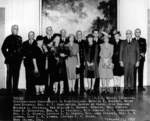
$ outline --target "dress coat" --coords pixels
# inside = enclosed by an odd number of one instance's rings
[[[120,66],[119,57],[120,51],[120,47],[122,40],[120,40],[117,42],[114,40],[112,44],[114,45],[114,50],[112,60],[114,65],[113,72],[114,76],[122,76],[124,74],[123,69],[124,68]]]
[[[136,63],[139,61],[140,57],[140,51],[138,42],[133,39],[132,40],[131,42],[127,42],[129,41],[127,40],[122,41],[120,48],[120,62],[123,62],[124,68],[124,84],[125,88],[135,89],[134,88],[134,76]]]
[[[85,77],[88,78],[98,78],[99,77],[98,68],[98,56],[99,58],[98,53],[99,49],[98,51],[99,47],[98,49],[99,46],[95,43],[92,44],[94,45],[89,45],[88,42],[85,44],[85,52],[84,50],[85,54],[84,53],[85,57]],[[93,66],[88,66],[87,62],[92,63],[93,63]]]
[[[47,80],[46,65],[46,59],[47,53],[45,52],[43,47],[41,48],[40,48],[36,45],[34,48],[34,55],[36,60],[38,71],[39,71],[37,75],[35,75],[36,77],[35,84],[40,85],[46,85],[47,84]]]

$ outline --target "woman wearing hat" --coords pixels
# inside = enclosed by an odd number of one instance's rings
[[[94,42],[94,38],[92,34],[90,34],[86,37],[87,43],[86,41],[85,52],[85,82],[84,80],[85,84],[85,89],[88,93],[88,94],[92,92],[94,92],[94,90],[95,80],[97,76],[96,67],[97,66],[96,61],[97,61],[96,56],[96,44]]]
[[[51,59],[51,61],[53,65],[53,69],[52,67],[53,71],[51,73],[51,79],[53,87],[53,90],[57,97],[58,94],[58,96],[63,94],[64,92],[64,83],[65,85],[64,81],[66,81],[67,74],[66,70],[66,66],[65,61],[67,57],[67,55],[65,51],[60,44],[61,36],[60,34],[54,34],[52,38],[53,43],[51,48],[50,50],[51,56],[52,54]]]
[[[109,41],[110,35],[108,33],[104,32],[102,32],[104,41],[103,45],[102,43],[101,46],[100,57],[99,70],[100,78],[102,82],[102,91],[107,94],[107,92],[108,94],[110,90],[109,86],[109,82],[112,78],[113,80],[113,66],[112,62],[113,50],[113,45],[109,43]]]
[[[40,95],[41,93],[43,95],[45,90],[45,86],[47,82],[46,81],[46,76],[47,78],[46,71],[47,67],[48,69],[48,62],[46,60],[47,56],[46,58],[47,49],[43,43],[43,37],[41,36],[37,36],[36,40],[37,42],[37,43],[34,49],[34,53],[35,59],[33,60],[34,64],[35,73],[36,79],[35,81],[36,95]]]
[[[114,66],[113,70],[114,78],[114,92],[118,91],[116,92],[120,91],[121,81],[121,76],[122,76],[124,72],[123,73],[123,69],[120,65],[119,59],[120,47],[122,40],[120,40],[120,36],[121,36],[119,31],[116,31],[114,34],[114,39],[113,43],[114,47],[114,51],[113,58],[112,58]]]

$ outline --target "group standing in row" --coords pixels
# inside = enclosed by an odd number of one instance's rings
[[[7,75],[6,82],[8,92],[13,92],[18,93],[18,88],[19,74],[21,62],[23,61],[25,67],[26,79],[26,93],[29,95],[45,95],[49,96],[60,95],[67,95],[68,93],[72,95],[75,94],[76,88],[76,84],[81,95],[84,95],[84,91],[89,95],[98,93],[97,91],[100,87],[100,81],[102,85],[102,93],[106,94],[110,92],[110,88],[109,84],[112,79],[114,83],[114,91],[120,91],[121,76],[125,75],[124,76],[124,93],[130,93],[136,91],[136,72],[138,72],[138,80],[139,90],[144,90],[143,83],[143,71],[145,58],[146,48],[146,40],[140,37],[141,33],[140,29],[135,29],[135,38],[132,37],[132,31],[127,29],[126,34],[126,40],[121,40],[120,37],[121,36],[119,31],[114,31],[112,36],[108,33],[103,31],[100,36],[98,30],[94,30],[83,39],[82,31],[77,31],[76,35],[72,34],[67,35],[66,29],[62,29],[59,33],[53,33],[53,30],[51,26],[46,28],[46,36],[44,37],[40,35],[35,38],[35,34],[32,30],[28,34],[28,40],[23,42],[22,43],[22,38],[18,34],[18,25],[12,25],[12,34],[6,37],[2,46],[2,52],[5,58],[5,62],[7,67]],[[99,88],[96,90],[95,88]]]

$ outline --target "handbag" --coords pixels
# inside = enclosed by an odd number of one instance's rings
[[[88,66],[88,70],[90,71],[94,71],[95,69],[94,63],[93,65]]]
[[[81,70],[81,68],[80,67],[76,67],[76,74],[80,74]]]
[[[107,64],[103,64],[103,68],[109,69],[113,69],[114,68],[114,64],[113,63],[109,63],[107,66]]]

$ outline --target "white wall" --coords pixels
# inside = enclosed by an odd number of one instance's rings
[[[19,26],[19,34],[23,37],[23,41],[27,39],[27,33],[31,30],[35,31],[36,34],[40,33],[39,32],[39,9],[40,11],[39,6],[40,6],[39,3],[40,0],[0,0],[0,7],[4,7],[6,8],[6,12],[5,21],[6,19],[5,26],[5,35],[6,37],[9,33],[10,35],[11,26],[14,24],[18,24]],[[24,88],[25,86],[25,80],[24,73],[25,75],[24,68],[22,65],[21,69],[21,73],[19,82],[19,86],[20,88]],[[0,81],[5,81],[4,79],[0,79]],[[0,64],[4,64],[2,63],[0,63]],[[3,85],[4,87],[6,86],[4,85]],[[5,74],[0,74],[3,75]],[[2,39],[1,41],[3,41]]]
[[[148,67],[147,73],[148,71],[147,78],[148,80],[150,79],[150,0],[148,0],[148,12],[149,10],[148,15],[148,33],[147,31],[148,35],[148,40],[147,38],[148,42],[147,40],[148,45],[147,52],[147,69]],[[150,85],[150,81],[149,81],[148,82],[148,85]]]
[[[148,35],[147,37],[147,17],[148,13],[147,15],[148,1],[150,0],[118,0],[118,30],[120,30],[122,34],[122,38],[125,38],[125,32],[127,29],[131,29],[133,31],[137,28],[141,28],[142,32],[142,36],[147,39]],[[147,67],[148,65],[147,60],[145,64],[144,75],[144,85],[148,85],[149,84],[150,86],[150,82],[148,82],[148,67]]]
[[[123,32],[123,37],[125,37],[125,34],[124,34],[127,29],[130,29],[134,31],[135,28],[141,28],[142,32],[142,36],[146,38],[147,38],[147,11],[148,3],[147,5],[148,1],[146,0],[118,0],[118,28],[121,32],[122,34]]]
[[[40,7],[40,1],[42,0],[0,0],[0,7],[5,7],[6,9],[6,13],[5,20],[6,18],[5,27],[5,35],[6,37],[9,33],[10,35],[10,29],[12,24],[18,24],[19,26],[20,35],[24,38],[22,39],[25,40],[27,39],[27,33],[31,30],[33,30],[38,34],[40,30],[40,13],[39,15]],[[146,38],[147,40],[147,8],[150,8],[150,0],[118,0],[118,28],[121,32],[123,36],[123,39],[125,34],[124,34],[127,29],[129,29],[133,30],[138,27],[142,29],[142,36]],[[147,74],[148,70],[147,71],[148,67],[146,66],[149,66],[147,62],[150,61],[149,57],[147,61],[146,61],[144,73],[144,84],[146,85],[150,85],[150,81],[149,83],[148,80],[149,75]],[[25,71],[24,73],[24,68],[22,65],[21,70],[21,76],[19,82],[19,87],[21,88],[25,88],[25,76],[24,78]],[[0,87],[5,87],[5,80],[2,78],[1,77],[5,77],[5,73],[2,73],[0,77]],[[5,69],[3,63],[0,63],[1,64],[3,64],[3,68]],[[4,60],[4,58],[0,58],[2,60]],[[0,41],[4,41],[2,40],[0,40]],[[1,44],[0,46],[1,48]],[[1,55],[1,51],[0,53]],[[3,84],[2,82],[3,80]]]
[[[0,9],[1,7],[0,11],[0,15],[1,13],[0,18],[0,45],[2,45],[4,37],[5,37],[5,14],[6,10],[5,12],[5,6],[7,3],[7,1],[4,1],[3,4],[0,0]],[[4,64],[1,63],[4,63],[4,59],[2,54],[0,50],[0,75],[1,73],[0,78],[0,88],[3,88],[5,85],[5,80],[4,82],[5,78],[5,71]]]

